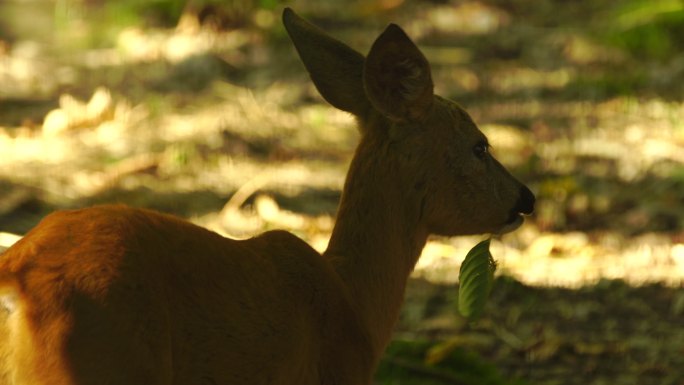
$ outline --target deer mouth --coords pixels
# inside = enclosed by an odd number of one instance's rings
[[[524,216],[530,215],[534,212],[535,196],[526,186],[522,186],[518,200],[515,207],[511,211],[508,219],[499,231],[499,234],[503,234],[511,232],[519,228],[524,223]]]
[[[519,228],[523,224],[524,220],[523,214],[516,213],[512,213],[509,217],[505,224],[499,229],[498,234],[505,234],[513,231]]]

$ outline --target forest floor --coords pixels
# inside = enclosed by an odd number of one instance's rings
[[[434,238],[429,242],[411,280],[396,338],[378,372],[377,384],[635,384],[684,385],[684,90],[683,8],[654,12],[641,1],[537,1],[533,7],[526,1],[405,2],[399,0],[358,2],[342,11],[336,2],[295,2],[291,7],[363,53],[388,22],[400,24],[422,49],[431,63],[437,93],[463,104],[489,138],[496,156],[538,195],[536,214],[519,230],[491,244],[500,274],[482,320],[471,325],[456,313],[458,267],[466,253],[482,237]],[[141,22],[112,26],[109,14],[74,1],[75,12],[56,13],[49,2],[44,9],[6,1],[0,7],[0,67],[0,248],[6,247],[52,210],[116,202],[173,213],[228,236],[242,238],[273,228],[287,228],[321,251],[327,245],[345,173],[358,137],[353,118],[328,106],[316,93],[279,23],[280,8],[247,10],[233,14],[210,9],[210,17],[198,18],[191,8],[177,24]],[[27,28],[17,21],[29,19],[38,27]]]

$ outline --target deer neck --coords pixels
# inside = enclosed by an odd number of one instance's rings
[[[349,170],[342,196],[336,222],[328,248],[324,255],[330,259],[341,278],[346,284],[351,296],[368,331],[378,357],[389,341],[403,301],[407,280],[427,240],[427,231],[420,221],[422,198],[413,185],[407,186],[402,185],[397,163],[392,161],[389,151],[391,144],[384,140],[381,145],[374,145],[372,139],[364,138],[358,148]]]

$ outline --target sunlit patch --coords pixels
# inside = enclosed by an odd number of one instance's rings
[[[504,94],[513,94],[517,92],[544,89],[550,90],[561,89],[569,84],[575,76],[574,70],[567,68],[548,71],[537,70],[530,68],[516,68],[506,67],[494,72],[488,79],[489,87],[499,93]]]
[[[22,237],[20,236],[12,233],[4,232],[0,231],[0,254],[4,249],[8,248],[18,241]]]
[[[28,201],[70,206],[94,198],[119,200],[173,211],[191,201],[207,210],[191,219],[227,234],[232,233],[219,213],[222,203],[264,171],[271,179],[237,208],[248,230],[239,234],[244,237],[277,226],[293,230],[322,250],[326,244],[335,207],[315,214],[302,212],[282,202],[310,190],[339,191],[350,154],[358,138],[352,117],[325,105],[311,84],[299,78],[270,81],[271,71],[294,71],[268,48],[279,39],[264,39],[264,33],[239,28],[223,32],[205,29],[192,17],[168,28],[126,27],[113,34],[110,46],[86,49],[82,39],[93,39],[92,20],[81,19],[85,13],[68,13],[74,22],[61,26],[49,51],[36,39],[0,40],[0,96],[4,100],[49,101],[54,104],[39,115],[8,117],[15,109],[6,108],[0,130],[0,178],[14,188],[28,189],[28,198],[14,199],[15,193],[1,191],[3,220]],[[673,284],[684,279],[684,254],[680,236],[682,169],[684,162],[684,102],[641,95],[571,99],[578,91],[589,92],[609,81],[616,65],[622,66],[630,54],[577,30],[553,32],[525,30],[537,45],[527,44],[520,56],[503,62],[496,56],[518,48],[517,34],[499,45],[478,34],[491,34],[518,23],[505,9],[476,1],[425,7],[407,21],[411,36],[418,36],[433,67],[436,89],[463,102],[493,145],[496,158],[531,184],[539,198],[537,213],[505,238],[512,239],[508,247],[494,241],[492,247],[504,270],[527,283],[578,286],[607,276],[635,282],[665,281]],[[215,54],[244,73],[244,87],[217,77],[201,94],[149,93],[147,81],[189,83],[189,78],[165,78],[176,64],[192,57]],[[474,239],[436,240],[429,243],[417,274],[438,275],[441,267],[463,256]],[[646,67],[650,82],[666,84],[678,74],[676,59],[669,64]],[[274,25],[274,13],[259,9],[253,19],[260,29]],[[545,62],[547,56],[528,56],[557,51],[559,65],[536,67],[529,57]],[[54,7],[35,4],[26,7],[32,15],[56,17]],[[62,61],[50,56],[50,49],[69,51],[80,45],[84,49]],[[15,18],[30,21],[31,33],[44,27],[33,19]],[[633,27],[637,11],[619,23]],[[14,242],[0,233],[0,249]],[[205,191],[217,197],[218,203],[204,202]],[[189,71],[201,71],[206,63],[199,59]],[[380,7],[392,7],[402,1],[384,1]],[[434,44],[445,35],[454,44]],[[653,15],[652,3],[638,11]],[[467,42],[475,37],[482,45]],[[665,233],[656,226],[670,226]],[[638,95],[636,88],[625,95]],[[675,1],[666,5],[681,8]]]
[[[491,33],[505,26],[510,22],[511,18],[509,14],[501,9],[479,1],[466,1],[453,5],[446,5],[432,8],[426,16],[432,28],[442,33],[451,33],[482,34]]]

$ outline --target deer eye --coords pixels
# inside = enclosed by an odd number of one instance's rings
[[[480,159],[482,159],[486,158],[486,157],[489,152],[489,146],[487,142],[483,141],[482,141],[473,147],[473,151],[474,155]]]

